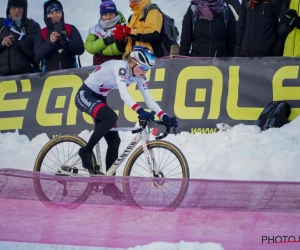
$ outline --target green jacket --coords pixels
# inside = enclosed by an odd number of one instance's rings
[[[93,34],[89,34],[86,39],[84,46],[87,52],[94,55],[95,54],[100,53],[104,55],[105,56],[112,56],[121,55],[125,52],[120,52],[117,47],[116,43],[112,43],[112,44],[106,46],[103,40],[103,38],[99,38],[97,35]],[[118,11],[119,16],[120,14],[120,19],[119,23],[126,23],[126,20],[124,16],[121,12]]]
[[[300,55],[300,29],[299,29],[295,27],[293,29],[288,35],[286,39],[284,49],[283,56],[290,57],[299,57]],[[290,6],[289,8],[297,11],[298,17],[300,14],[300,4],[299,0],[291,0]]]

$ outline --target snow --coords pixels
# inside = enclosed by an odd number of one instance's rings
[[[239,124],[226,131],[219,131],[213,134],[191,134],[187,132],[182,132],[176,135],[171,134],[166,139],[179,147],[186,157],[190,168],[190,178],[213,179],[269,181],[298,181],[300,176],[298,169],[298,163],[300,160],[300,148],[299,144],[300,140],[300,117],[297,118],[284,126],[280,128],[272,128],[266,131],[262,131],[256,126]],[[35,159],[42,146],[50,140],[46,134],[41,134],[30,140],[25,135],[21,135],[17,131],[13,133],[6,133],[0,134],[0,168],[12,168],[32,171]],[[223,249],[221,245],[216,243],[182,242],[177,244],[162,242],[154,242],[149,245],[143,246],[138,246],[129,249],[176,249],[219,250]],[[105,248],[48,245],[23,243],[1,242],[0,249],[61,249],[65,250],[90,249],[109,249]],[[133,136],[130,132],[120,132],[121,142],[120,151],[125,148]],[[86,130],[80,133],[81,137],[87,141],[92,132]],[[105,151],[105,141],[101,140],[101,150],[102,156]],[[122,171],[118,170],[116,175],[122,175]]]
[[[300,148],[299,144],[300,140],[300,116],[296,119],[280,128],[273,128],[262,132],[258,126],[240,124],[235,126],[231,130],[223,131],[219,131],[213,134],[207,134],[182,132],[176,135],[170,134],[166,139],[179,147],[186,157],[190,168],[190,177],[198,179],[243,180],[266,181],[298,181],[300,176],[298,169],[298,163],[300,160]],[[41,134],[37,136],[30,141],[26,135],[20,135],[17,130],[15,133],[6,133],[0,134],[0,168],[12,168],[32,171],[36,156],[40,150],[49,140],[47,134]],[[132,132],[119,132],[121,140],[120,152],[124,150],[133,137]],[[86,140],[90,138],[91,132],[86,130],[81,132],[79,136]],[[100,146],[102,157],[106,150],[106,144],[105,140],[101,140]],[[117,175],[122,175],[122,169],[117,169]]]
[[[220,244],[212,243],[203,243],[203,244],[196,242],[190,243],[182,241],[177,244],[173,243],[159,242],[155,242],[148,245],[142,246],[137,246],[132,248],[128,248],[128,250],[167,250],[165,249],[172,250],[225,250]],[[112,248],[91,247],[73,246],[46,245],[42,244],[24,243],[0,242],[0,249],[4,249],[6,250],[10,249],[15,250],[27,250],[25,249],[32,250],[108,250]],[[113,248],[115,250],[121,250],[121,248]]]

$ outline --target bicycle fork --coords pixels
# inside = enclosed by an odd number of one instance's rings
[[[155,158],[155,156],[153,150],[149,149],[148,148],[147,143],[149,140],[149,135],[151,135],[144,130],[144,135],[141,139],[143,151],[145,156],[146,163],[149,170],[150,177],[158,177],[160,172],[158,168],[157,169],[157,164]]]

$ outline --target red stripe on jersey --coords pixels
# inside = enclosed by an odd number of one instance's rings
[[[99,88],[99,92],[102,93],[104,92],[108,92],[112,90],[111,88]]]
[[[103,107],[106,106],[108,106],[104,103],[102,102],[100,103],[94,107],[93,111],[92,112],[92,117],[97,118],[96,116],[98,111]]]
[[[132,110],[136,111],[136,109],[140,106],[138,104],[134,104],[132,107]]]
[[[164,111],[160,111],[158,114],[159,119],[164,113]]]

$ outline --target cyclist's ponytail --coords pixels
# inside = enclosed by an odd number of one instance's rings
[[[125,52],[122,57],[122,60],[129,62],[131,62],[133,60],[131,56],[130,55],[131,52]]]

